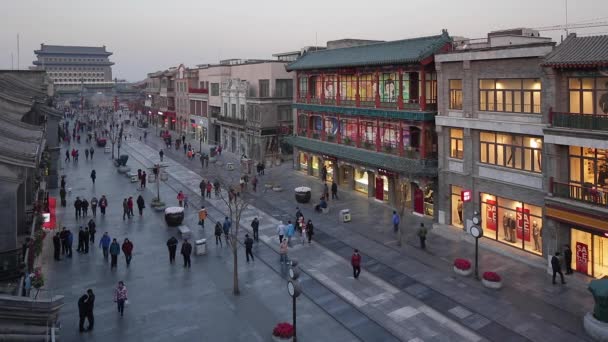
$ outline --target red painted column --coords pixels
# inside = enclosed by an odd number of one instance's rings
[[[341,144],[342,142],[342,128],[343,130],[342,124],[341,117],[338,113],[337,117],[338,127],[336,140],[338,144]]]
[[[380,133],[381,132],[379,119],[376,119],[376,132],[375,139],[376,151],[378,152],[382,151],[382,144]]]
[[[326,141],[326,126],[325,117],[325,113],[322,113],[322,124],[321,139],[322,141]]]
[[[399,127],[398,146],[398,151],[400,156],[402,156],[404,155],[403,138],[403,129],[402,122],[399,122]]]
[[[300,84],[299,80],[301,76],[301,74],[299,73],[297,73],[296,80],[296,102],[299,102],[300,100]]]
[[[420,159],[425,159],[426,157],[426,127],[425,123],[422,123],[421,133],[420,138]]]
[[[306,75],[307,81],[307,88],[308,88],[306,96],[306,103],[310,103],[311,97],[311,81],[312,77],[310,75]]]
[[[321,89],[320,100],[320,104],[324,104],[325,102],[325,76],[322,72],[321,77]]]
[[[380,86],[379,81],[379,73],[377,70],[374,74],[375,82],[376,86],[375,93],[375,106],[376,108],[380,108],[380,95],[379,90]]]
[[[359,148],[361,144],[360,124],[360,122],[359,117],[357,117],[356,120],[356,126],[357,124],[356,131],[356,141],[355,139],[356,147],[358,147]]]
[[[420,94],[419,104],[421,110],[424,111],[426,110],[426,75],[424,67],[425,66],[421,66],[420,69],[420,90],[419,88]]]
[[[355,96],[356,104],[355,102],[356,107],[360,107],[360,82],[359,77],[360,79],[360,74],[358,73],[356,73],[356,98]]]
[[[340,74],[337,73],[336,76],[336,87],[337,85],[336,93],[336,97],[335,102],[336,106],[340,106],[341,104],[341,89],[340,78]]]
[[[397,105],[398,109],[403,109],[404,105],[403,104],[403,70],[401,69],[399,69],[398,74],[398,90],[399,92],[397,100]]]

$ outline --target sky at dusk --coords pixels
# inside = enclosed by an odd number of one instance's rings
[[[273,53],[297,50],[302,47],[316,44],[325,45],[325,41],[346,38],[393,40],[419,36],[439,34],[444,27],[452,35],[474,38],[484,37],[489,31],[519,27],[541,27],[564,24],[566,20],[566,0],[522,0],[500,1],[493,0],[423,1],[391,0],[364,1],[354,0],[308,0],[304,1],[252,0],[214,1],[202,0],[105,0],[101,1],[81,0],[2,0],[2,10],[0,14],[0,69],[11,69],[11,53],[17,66],[17,33],[20,37],[20,66],[27,69],[35,58],[33,51],[40,48],[40,44],[98,46],[105,45],[112,55],[114,76],[132,81],[143,80],[147,73],[163,69],[183,63],[188,66],[217,62],[221,59],[236,58],[270,58]],[[568,23],[575,23],[587,20],[608,22],[608,0],[570,0],[568,4]],[[576,30],[580,34],[608,34],[608,26]],[[559,41],[563,31],[547,31],[540,34]]]

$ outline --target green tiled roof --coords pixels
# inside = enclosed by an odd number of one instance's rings
[[[393,110],[377,108],[346,107],[309,104],[296,103],[292,104],[293,108],[307,111],[344,114],[346,115],[375,117],[391,119],[397,119],[417,121],[434,121],[436,112],[434,111],[423,112],[419,111]]]
[[[382,168],[405,175],[409,177],[436,177],[438,173],[437,160],[426,160],[410,159],[393,155],[371,151],[354,147],[321,141],[297,136],[289,136],[283,140],[293,146],[305,150],[336,157],[337,159],[354,162],[358,164],[365,165],[376,168]]]
[[[595,66],[608,66],[608,35],[598,36],[577,37],[576,34],[571,34],[549,54],[545,58],[543,65],[557,68],[561,68]]]
[[[452,42],[446,30],[439,35],[415,38],[395,41],[376,43],[365,45],[352,47],[323,50],[307,53],[297,60],[287,65],[286,68],[288,71],[324,68],[347,67],[351,67],[371,65],[375,66],[397,64],[416,63],[434,54],[447,43]]]

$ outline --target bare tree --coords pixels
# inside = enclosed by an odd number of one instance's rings
[[[111,121],[109,131],[109,137],[112,148],[112,160],[114,160],[115,159],[114,148],[117,143],[118,143],[118,154],[119,154],[123,131],[122,126],[117,123],[113,121]]]
[[[407,203],[407,196],[408,188],[407,184],[403,183],[401,185],[401,190],[400,188],[399,195],[400,195],[398,199],[399,211],[400,220],[403,220]],[[403,224],[399,227],[398,236],[398,240],[397,245],[400,246],[402,245],[403,233]]]
[[[239,180],[235,181],[234,177],[230,177],[222,174],[215,176],[217,177],[216,182],[219,182],[220,186],[225,191],[220,191],[220,198],[226,205],[228,209],[228,216],[232,224],[231,225],[229,233],[229,244],[232,250],[233,256],[233,295],[240,295],[238,272],[238,253],[237,253],[239,244],[238,239],[241,218],[243,213],[249,206],[249,202],[240,191],[240,187]]]

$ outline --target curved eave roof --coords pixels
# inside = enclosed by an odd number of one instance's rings
[[[571,34],[549,54],[544,59],[543,66],[558,68],[581,68],[604,67],[608,67],[608,35],[598,36],[577,37],[576,34]]]

